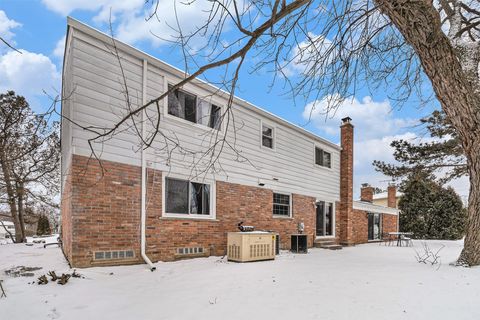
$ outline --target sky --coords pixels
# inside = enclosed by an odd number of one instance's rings
[[[34,110],[39,111],[49,108],[51,101],[47,95],[54,96],[59,94],[61,87],[61,73],[66,27],[66,17],[70,16],[104,32],[109,33],[111,16],[115,37],[170,64],[183,69],[183,63],[179,50],[166,41],[172,32],[168,25],[175,25],[173,0],[159,0],[158,19],[146,23],[144,17],[146,13],[145,0],[0,0],[0,35],[21,51],[21,55],[0,45],[0,92],[12,89],[27,98]],[[326,118],[318,111],[328,97],[320,97],[316,100],[294,101],[286,93],[284,86],[277,84],[272,86],[273,74],[263,69],[252,73],[248,63],[240,74],[238,96],[250,102],[335,143],[339,142],[339,127],[341,117],[350,116],[355,127],[354,182],[355,196],[359,195],[360,184],[366,183],[383,188],[388,184],[389,178],[375,171],[372,165],[373,160],[394,161],[390,144],[395,139],[403,139],[421,141],[423,133],[415,126],[419,118],[429,115],[438,106],[434,103],[420,107],[411,100],[399,108],[385,93],[396,84],[367,91],[359,89],[354,97],[346,99],[335,113]],[[177,4],[181,25],[187,30],[191,30],[206,16],[204,1],[198,1],[187,7]],[[468,180],[464,178],[451,183],[465,201],[468,194]],[[224,41],[232,40],[226,34]],[[219,74],[211,73],[213,78]],[[312,105],[318,106],[312,111]],[[256,57],[250,57],[252,62]],[[296,72],[294,67],[290,72]],[[427,94],[430,89],[427,85]]]

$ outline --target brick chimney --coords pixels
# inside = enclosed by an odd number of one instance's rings
[[[354,147],[353,143],[354,135],[354,127],[351,123],[351,117],[342,118],[341,131],[341,143],[340,166],[340,203],[339,207],[340,235],[340,243],[344,245],[349,245],[353,244],[353,155]]]
[[[390,184],[387,189],[388,196],[387,201],[387,206],[392,208],[396,208],[397,207],[396,196],[396,187],[394,184]]]
[[[373,202],[374,188],[368,184],[367,183],[363,183],[361,189],[361,195],[360,197],[361,201]]]

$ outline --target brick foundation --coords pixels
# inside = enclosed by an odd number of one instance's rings
[[[97,161],[80,156],[74,155],[72,159],[71,174],[67,179],[62,200],[62,228],[63,249],[73,267],[86,267],[103,263],[93,259],[94,252],[131,249],[136,254],[134,259],[107,261],[108,265],[143,262],[140,256],[140,230],[141,168],[102,160],[104,175]],[[276,218],[272,216],[273,192],[267,189],[217,181],[216,186],[217,207],[215,220],[188,219],[162,217],[162,172],[147,168],[147,216],[146,225],[147,255],[154,261],[171,261],[182,257],[175,254],[178,247],[203,247],[205,251],[202,255],[223,255],[226,251],[226,232],[237,231],[237,223],[243,220],[245,225],[254,225],[257,230],[270,230],[280,233],[281,248],[289,249],[290,243],[289,234],[296,233],[299,221],[304,223],[309,245],[312,246],[315,236],[315,198],[296,194],[292,194],[292,218]],[[339,230],[337,223],[337,235]]]
[[[92,260],[95,251],[128,250],[134,250],[134,259],[118,261],[123,264],[140,262],[140,184],[141,168],[107,161],[102,161],[104,172],[98,162],[90,158],[73,155],[71,166],[71,176],[67,178],[67,182],[64,188],[65,192],[69,191],[70,195],[62,199],[62,232],[63,248],[69,261],[73,267],[85,267],[103,263]]]

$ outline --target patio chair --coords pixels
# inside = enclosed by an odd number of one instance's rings
[[[413,246],[413,242],[412,238],[408,237],[404,236],[406,235],[401,235],[400,240],[402,242],[404,242],[407,247],[411,247]]]
[[[388,246],[392,245],[393,241],[395,240],[393,236],[388,233],[382,233],[382,242],[380,242],[381,245],[383,243],[386,247],[388,244]]]

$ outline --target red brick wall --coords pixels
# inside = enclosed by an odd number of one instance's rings
[[[140,254],[140,228],[141,168],[107,161],[102,162],[104,172],[95,160],[88,161],[87,157],[73,156],[72,165],[71,185],[69,180],[64,190],[72,189],[71,197],[62,199],[62,209],[64,249],[68,258],[74,267],[83,267],[99,264],[93,258],[93,252],[131,249],[135,251],[135,259],[111,261],[107,264],[137,263],[142,261]],[[162,173],[151,169],[147,169],[147,217],[146,226],[147,254],[154,261],[168,261],[176,259],[176,247],[203,247],[207,255],[224,255],[226,250],[226,236],[228,231],[237,231],[237,223],[243,220],[245,225],[253,225],[258,230],[272,230],[280,233],[281,248],[289,248],[290,242],[289,235],[297,232],[297,225],[301,220],[305,225],[305,232],[308,236],[309,247],[313,245],[315,229],[315,198],[296,194],[292,194],[293,218],[274,218],[272,214],[273,192],[269,189],[222,182],[216,182],[217,207],[215,220],[188,219],[162,217]],[[337,222],[337,235],[339,231]]]
[[[355,244],[358,244],[368,242],[368,216],[367,212],[360,210],[354,209],[353,212],[353,240]]]
[[[353,217],[354,225],[353,239],[355,244],[359,244],[368,242],[368,213],[365,211],[353,209],[354,213]],[[389,214],[382,214],[381,222],[382,224],[382,233],[395,232],[397,231],[397,216]]]
[[[62,217],[61,222],[61,229],[62,249],[65,255],[69,261],[71,261],[72,255],[72,238],[73,234],[72,229],[72,214],[71,195],[72,197],[71,189],[72,185],[71,172],[71,166],[67,173],[62,192],[61,199],[61,213]]]
[[[340,200],[338,222],[340,225],[340,243],[347,245],[354,244],[353,239],[353,155],[354,147],[353,143],[354,131],[354,126],[348,122],[341,125],[341,146],[342,148],[340,156]]]
[[[383,231],[384,233],[393,232],[397,232],[398,230],[398,216],[394,215],[384,214],[383,217]]]
[[[389,185],[387,189],[387,203],[388,207],[395,208],[397,207],[396,196],[396,186],[392,185]]]
[[[258,230],[272,230],[280,233],[281,248],[290,248],[289,235],[297,232],[297,225],[301,220],[305,225],[305,232],[308,236],[309,246],[313,245],[315,225],[315,215],[314,198],[295,194],[293,196],[293,218],[276,218],[272,217],[273,192],[268,189],[216,181],[216,220],[169,218],[162,218],[162,177],[159,171],[148,170],[147,207],[147,253],[152,260],[170,261],[176,259],[175,250],[179,247],[192,247],[199,246],[205,248],[207,254],[216,255],[224,255],[226,252],[227,232],[238,231],[237,225],[241,220],[246,225],[253,225]]]
[[[374,189],[372,186],[361,187],[361,194],[360,199],[363,201],[373,202]]]
[[[67,225],[71,221],[70,231],[64,230],[63,237],[68,244],[64,245],[72,266],[79,267],[89,266],[98,262],[93,261],[93,251],[134,250],[135,258],[123,261],[121,263],[136,263],[141,261],[140,252],[140,184],[141,168],[108,161],[102,161],[103,170],[96,160],[85,157],[74,155],[72,159],[71,172],[71,185],[70,210],[62,210],[63,225]]]

